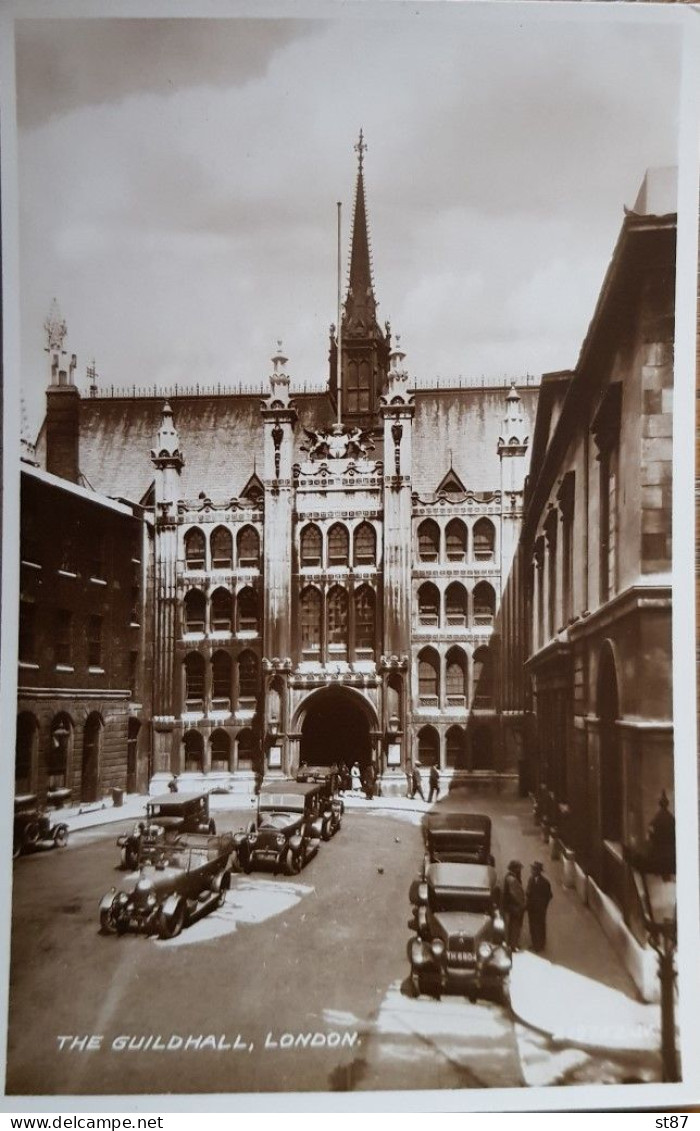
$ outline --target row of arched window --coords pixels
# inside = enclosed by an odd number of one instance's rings
[[[325,592],[314,586],[308,586],[301,591],[299,602],[299,616],[302,659],[347,659],[349,655],[359,658],[371,658],[375,655],[377,622],[376,615],[376,594],[369,585],[358,586],[351,594],[342,586],[334,585]]]
[[[200,652],[188,652],[183,661],[185,706],[187,710],[204,710],[205,704],[215,710],[230,710],[233,703],[246,707],[255,706],[260,686],[260,663],[256,654],[248,649],[240,653],[235,662],[228,651],[221,649],[214,652],[209,662]]]
[[[419,560],[427,562],[447,561],[458,562],[468,560],[470,546],[470,537],[467,525],[461,519],[452,519],[443,528],[433,519],[425,519],[418,527],[417,532]],[[471,558],[475,561],[492,561],[495,555],[495,526],[488,518],[480,518],[474,524],[471,531]]]
[[[418,697],[420,704],[428,706],[451,705],[487,708],[493,706],[493,661],[491,650],[485,645],[474,650],[471,663],[471,684],[469,659],[463,649],[455,647],[448,650],[444,658],[444,666],[440,655],[434,648],[425,648],[418,655]]]
[[[35,793],[46,789],[48,794],[75,790],[82,801],[95,801],[100,797],[102,744],[105,721],[97,710],[90,713],[79,728],[76,743],[76,723],[67,712],[60,712],[53,717],[47,730],[42,732],[37,718],[31,711],[21,711],[17,717],[15,761],[15,786],[17,794]],[[136,747],[140,723],[137,719],[128,719],[126,738],[126,781],[121,783],[134,788],[136,765]]]
[[[235,558],[234,554],[234,541],[231,531],[223,526],[215,527],[208,540],[200,527],[189,528],[184,534],[185,565],[188,570],[208,570],[240,568],[260,568],[260,537],[256,528],[251,525],[245,525],[239,530],[235,539]]]
[[[300,564],[302,568],[333,568],[353,566],[372,566],[376,564],[377,554],[376,531],[369,522],[362,522],[352,532],[352,545],[349,529],[341,523],[335,523],[328,530],[325,540],[321,529],[315,523],[310,523],[303,527],[300,533]]]
[[[237,733],[234,742],[228,732],[222,728],[217,728],[211,734],[206,744],[203,734],[196,730],[187,730],[183,737],[184,765],[185,772],[228,772],[232,773],[236,770],[252,770],[257,759],[258,750],[252,728],[244,728]]]
[[[493,587],[487,582],[479,582],[474,588],[472,594],[472,612],[470,617],[468,590],[460,583],[455,582],[446,587],[444,598],[437,586],[429,581],[419,587],[417,595],[419,624],[427,626],[460,626],[465,627],[471,623],[478,628],[493,625],[496,605],[496,596]]]
[[[417,732],[417,763],[422,766],[442,765],[449,768],[473,770],[487,770],[493,767],[493,749],[492,734],[490,728],[484,725],[473,728],[468,735],[464,728],[457,725],[451,727],[445,732],[444,761],[441,757],[441,738],[438,730],[428,724]]]
[[[226,587],[219,587],[213,591],[209,600],[201,589],[194,588],[187,591],[183,603],[183,630],[188,633],[230,632],[260,634],[260,605],[258,595],[252,587],[246,587],[240,590],[234,596]]]

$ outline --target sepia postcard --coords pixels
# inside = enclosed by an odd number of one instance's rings
[[[106,5],[26,2],[2,8],[3,474],[2,684],[5,914],[1,1000],[5,1111],[506,1110],[646,1109],[698,1100],[698,823],[692,494],[698,210],[698,12],[681,5],[478,3],[231,3]]]

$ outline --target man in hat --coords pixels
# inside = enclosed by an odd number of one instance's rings
[[[546,915],[548,906],[552,898],[552,891],[551,886],[544,874],[543,864],[536,860],[531,866],[531,874],[527,885],[526,896],[526,903],[532,948],[537,953],[544,951],[546,944]]]
[[[503,887],[502,906],[506,931],[505,942],[514,951],[519,950],[520,937],[526,905],[526,898],[521,879],[523,865],[517,860],[511,860],[504,881]]]

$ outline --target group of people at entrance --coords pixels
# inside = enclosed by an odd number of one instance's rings
[[[406,773],[408,786],[408,791],[407,795],[410,799],[414,799],[416,795],[420,796],[421,800],[426,801],[423,789],[423,785],[422,776],[418,767],[414,766],[412,769],[409,763]],[[429,795],[427,800],[429,804],[438,799],[440,791],[440,777],[438,767],[434,765],[430,767],[428,779],[429,785]]]
[[[551,885],[545,875],[542,863],[536,860],[531,866],[529,879],[524,889],[522,881],[523,864],[519,861],[513,859],[509,864],[503,886],[502,899],[502,909],[506,932],[505,940],[512,951],[520,950],[521,935],[525,914],[527,913],[531,947],[534,952],[541,953],[546,947],[546,914],[552,895]]]
[[[346,763],[341,762],[338,768],[339,772],[339,792],[363,792],[368,800],[372,800],[375,795],[380,795],[380,784],[378,780],[376,767],[373,762],[368,762],[361,767],[358,762],[354,762],[349,768]]]

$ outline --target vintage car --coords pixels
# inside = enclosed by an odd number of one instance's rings
[[[345,804],[339,793],[340,777],[338,767],[334,765],[328,766],[313,766],[301,765],[295,778],[298,783],[311,783],[318,784],[321,788],[321,812],[323,819],[322,838],[327,841],[340,830],[343,815],[345,811]]]
[[[256,868],[269,867],[276,873],[283,872],[291,875],[299,872],[318,851],[324,828],[322,787],[315,783],[281,783],[274,793],[271,788],[261,791],[255,819],[246,830],[238,833],[234,837],[239,865],[248,874]]]
[[[491,819],[487,816],[479,814],[455,813],[430,813],[423,819],[423,832],[425,848],[424,873],[430,863],[443,862],[494,865],[494,859],[491,853]]]
[[[162,842],[152,861],[142,864],[137,876],[120,891],[113,888],[103,898],[100,905],[100,925],[103,933],[124,934],[129,931],[158,935],[167,939],[176,937],[184,927],[210,910],[223,904],[230,885],[230,862],[234,847],[232,834],[212,835],[194,833],[181,835],[171,842]]]
[[[433,863],[428,866],[424,880],[412,885],[411,898],[415,902],[413,925],[417,934],[408,944],[412,989],[417,996],[424,993],[439,998],[442,993],[460,993],[474,1001],[479,996],[492,997],[504,1004],[509,1004],[509,978],[512,962],[510,950],[505,943],[505,926],[498,907],[500,898],[495,869],[487,864]]]
[[[209,794],[177,794],[169,793],[149,799],[146,806],[146,818],[136,823],[131,833],[121,835],[117,840],[117,845],[121,850],[122,866],[129,870],[135,869],[139,864],[155,858],[158,847],[164,841],[168,842],[183,833],[217,834],[215,822],[209,815]]]
[[[25,852],[66,846],[68,842],[68,826],[64,823],[52,824],[50,818],[39,804],[37,794],[16,795],[14,804],[13,859]]]

